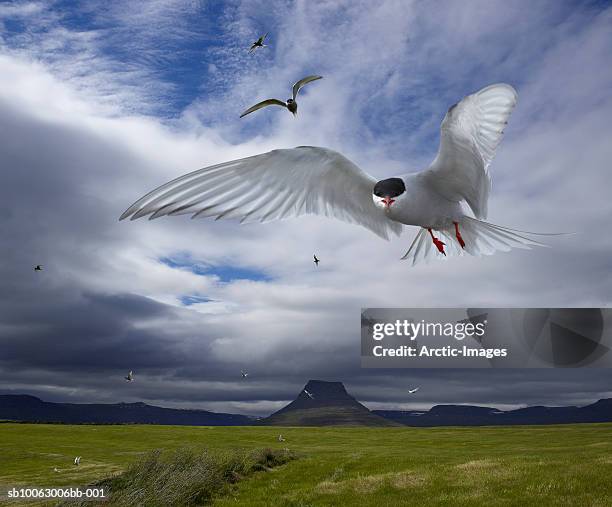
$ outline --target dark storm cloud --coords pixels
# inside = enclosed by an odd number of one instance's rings
[[[60,289],[37,294],[38,305],[32,306],[32,300],[4,305],[0,313],[0,319],[11,331],[4,335],[2,361],[10,369],[37,368],[46,368],[64,371],[75,369],[83,372],[116,368],[129,368],[136,359],[141,368],[175,367],[185,361],[184,355],[174,347],[171,341],[153,330],[141,330],[134,326],[135,322],[148,319],[161,319],[169,323],[178,318],[170,308],[143,297],[132,295],[70,294],[71,290]]]
[[[138,295],[97,292],[87,287],[86,277],[105,268],[103,252],[114,247],[117,241],[117,210],[88,190],[88,185],[95,185],[98,178],[112,178],[135,165],[135,159],[115,143],[108,143],[101,136],[66,125],[41,121],[4,103],[0,103],[0,130],[3,134],[0,152],[3,169],[3,184],[0,188],[0,200],[3,204],[0,222],[0,232],[6,241],[0,265],[0,313],[2,348],[0,363],[17,382],[22,370],[49,370],[78,376],[87,385],[90,372],[131,368],[166,369],[189,364],[190,353],[174,345],[179,333],[165,333],[157,327],[138,325],[149,320],[158,321],[172,328],[173,321],[180,320],[179,310]],[[43,272],[34,273],[32,266],[43,263]],[[36,383],[37,379],[29,375],[29,382]]]

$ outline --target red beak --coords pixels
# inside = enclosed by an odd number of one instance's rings
[[[386,197],[382,199],[382,201],[388,209],[394,201],[396,200],[389,197]]]

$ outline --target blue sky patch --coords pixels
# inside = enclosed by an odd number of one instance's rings
[[[190,306],[196,304],[203,303],[207,303],[213,301],[213,300],[204,296],[194,295],[185,295],[179,297],[181,304],[185,306]]]
[[[265,281],[270,281],[272,278],[263,271],[251,268],[231,265],[212,265],[203,263],[192,259],[187,256],[178,256],[176,257],[165,257],[159,259],[162,263],[170,267],[178,269],[186,269],[197,275],[204,276],[216,276],[222,283],[229,283],[238,280]]]

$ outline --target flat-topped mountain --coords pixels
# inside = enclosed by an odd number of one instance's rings
[[[309,380],[296,399],[269,417],[260,421],[259,424],[286,426],[320,426],[335,425],[358,426],[392,426],[397,425],[392,421],[388,420],[374,414],[352,396],[348,394],[342,382],[329,382],[317,380]]]

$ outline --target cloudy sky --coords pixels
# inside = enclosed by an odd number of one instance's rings
[[[51,401],[100,402],[141,401],[160,405],[267,414],[291,400],[308,379],[342,380],[352,394],[372,408],[425,408],[437,403],[474,403],[511,407],[534,403],[581,404],[612,395],[612,373],[608,370],[360,370],[360,307],[610,306],[612,302],[612,203],[610,199],[612,87],[612,9],[605,2],[513,1],[237,1],[173,0],[88,2],[48,1],[0,2],[0,392],[34,394]],[[118,222],[119,215],[138,197],[172,178],[207,165],[280,148],[311,144],[336,149],[378,178],[425,168],[437,151],[440,123],[448,107],[469,93],[501,80],[516,87],[520,98],[492,167],[493,185],[489,206],[489,221],[521,230],[577,232],[550,240],[551,248],[513,251],[483,258],[455,258],[412,268],[400,260],[417,230],[408,226],[402,236],[387,243],[361,227],[309,216],[260,226],[172,217],[151,221]],[[267,97],[287,98],[292,82],[312,72],[325,77],[304,90],[298,118],[272,107],[239,120],[241,110]],[[248,45],[264,32],[270,32],[269,47],[249,56]],[[132,368],[138,381],[127,385],[121,378]],[[407,397],[406,388],[421,384],[418,396]],[[251,372],[248,382],[240,380],[241,367]],[[322,261],[317,270],[311,261],[314,251]],[[35,274],[32,266],[41,263],[45,271]]]

